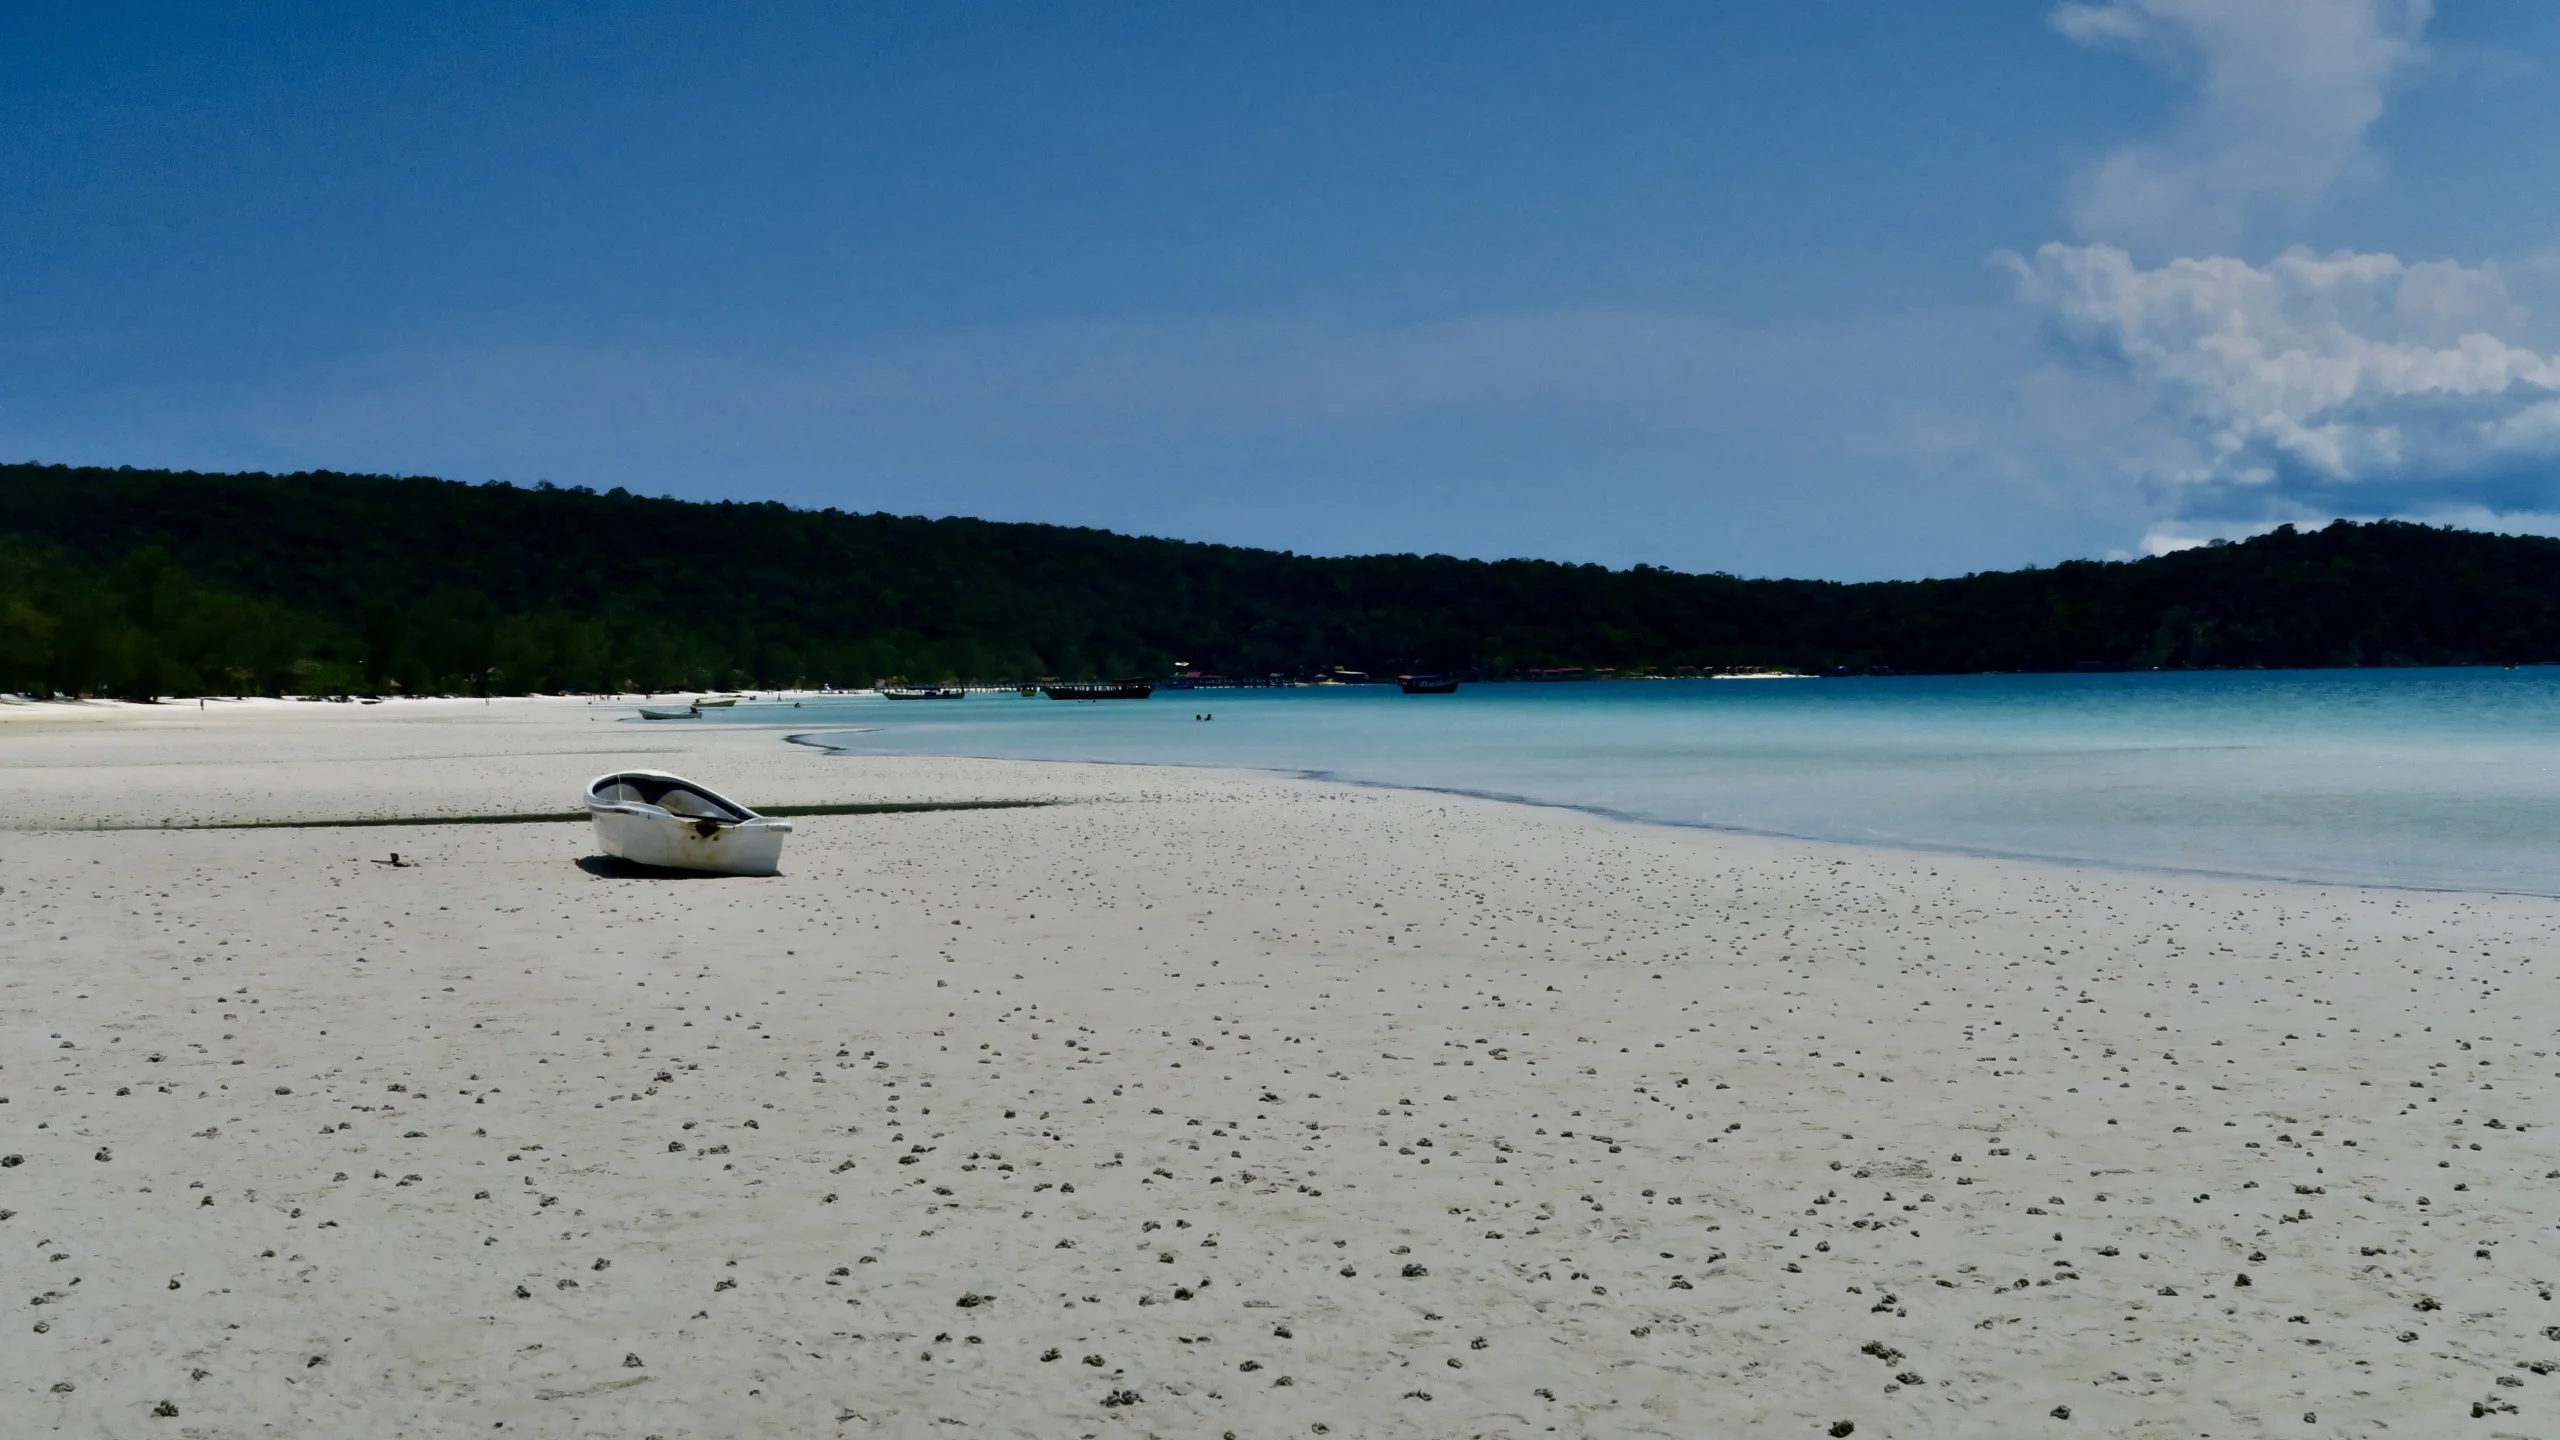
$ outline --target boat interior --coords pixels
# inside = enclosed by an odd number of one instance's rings
[[[654,806],[680,818],[741,823],[751,815],[721,798],[668,778],[640,775],[622,775],[598,785],[592,793],[599,803],[610,805],[642,804]]]

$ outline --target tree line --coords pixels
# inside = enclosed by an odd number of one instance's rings
[[[1125,536],[1093,529],[671,500],[611,491],[340,474],[218,474],[35,465],[0,466],[0,691],[46,694],[502,693],[869,684],[877,676],[980,682],[1159,674],[1176,665],[1237,676],[1442,670],[1491,677],[1563,667],[1665,672],[1749,667],[1919,673],[2126,668],[2371,666],[2560,661],[2560,542],[2391,522],[2335,524],[2138,560],[1859,584],[1415,555],[1328,557]]]

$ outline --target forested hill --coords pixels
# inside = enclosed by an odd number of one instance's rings
[[[2355,666],[2560,660],[2560,542],[2391,523],[2338,524],[2132,562],[2087,562],[1942,580],[1848,584],[1412,555],[1323,558],[1059,527],[673,501],[624,493],[336,474],[228,475],[0,465],[0,691],[172,694],[351,689],[430,691],[869,683],[876,676],[982,680],[1158,674],[1176,662],[1231,675],[1454,669],[1491,677],[1537,667],[1654,670],[1746,666],[1933,672],[2129,667]]]

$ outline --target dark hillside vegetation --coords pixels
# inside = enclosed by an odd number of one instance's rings
[[[2522,663],[2560,660],[2560,542],[2387,522],[2338,524],[2132,562],[2090,562],[1928,581],[1846,584],[1410,554],[1323,558],[1052,526],[798,510],[772,503],[696,503],[593,491],[340,474],[243,475],[0,465],[0,691],[137,695],[654,689],[868,683],[877,676],[986,681],[1160,673],[1176,663],[1228,675],[1445,670],[1493,676],[1558,667],[1647,671],[1750,666],[1919,672]]]

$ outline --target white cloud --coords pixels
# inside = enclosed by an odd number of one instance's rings
[[[2093,375],[2132,401],[2141,421],[2108,437],[2110,447],[2170,520],[2153,541],[2242,532],[2254,524],[2338,515],[2518,515],[2560,511],[2560,357],[2524,343],[2528,315],[2513,302],[2497,266],[2405,262],[2386,254],[2288,252],[2261,267],[2228,257],[2178,260],[2147,270],[2114,246],[2046,244],[2031,260],[2006,255],[2023,300],[2042,309],[2075,380]]]
[[[2077,43],[2127,49],[2189,83],[2191,92],[2166,136],[2119,149],[2078,179],[2070,214],[2081,236],[2159,252],[2236,246],[2255,221],[2296,219],[2343,180],[2370,167],[2362,142],[2396,79],[2424,54],[2420,39],[2434,0],[2073,0],[2052,13],[2054,28]]]
[[[2200,525],[2173,521],[2156,526],[2141,537],[2141,552],[2154,557],[2200,547],[2219,541],[2234,543],[2273,531],[2289,521],[2261,520]],[[2560,537],[2560,513],[2532,512],[2501,512],[2475,507],[2442,510],[2421,517],[2425,523],[2487,533]],[[2328,517],[2296,517],[2317,524],[2328,518],[2363,521],[2412,517],[2355,513]],[[2129,554],[2110,558],[2134,558]]]
[[[2081,44],[2124,49],[2158,65],[2188,86],[2183,105],[2164,137],[2120,149],[2078,179],[2071,216],[2089,245],[2046,244],[2032,258],[1998,257],[2041,313],[2061,359],[2021,388],[2028,418],[2066,448],[2051,453],[2062,468],[2131,479],[2151,517],[2141,545],[2152,554],[2260,533],[2280,523],[2394,516],[2539,533],[2560,513],[2560,352],[2516,297],[2544,287],[2540,263],[2528,258],[2511,277],[2494,264],[2405,263],[2391,254],[2289,250],[2262,266],[2220,253],[2301,222],[2328,193],[2372,168],[2363,142],[2400,78],[2428,57],[2421,41],[2434,0],[2072,0],[2052,12],[2054,28]],[[2195,255],[2151,266],[2135,256]]]

